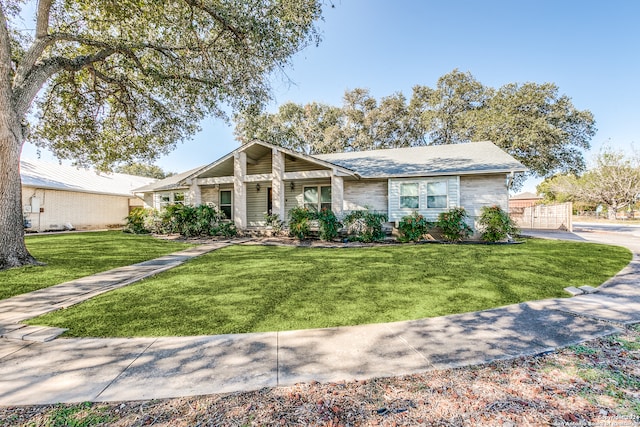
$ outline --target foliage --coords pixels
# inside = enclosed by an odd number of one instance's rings
[[[237,235],[237,230],[233,224],[224,221],[224,214],[213,207],[208,205],[191,206],[180,204],[170,204],[159,210],[147,209],[137,209],[131,212],[126,219],[127,223],[124,231],[138,234],[143,233],[171,234],[176,233],[186,237],[203,236],[212,236],[221,235],[228,238]]]
[[[315,215],[317,220],[319,224],[319,238],[326,241],[330,241],[334,239],[338,236],[339,230],[344,226],[337,218],[335,214],[331,209],[323,208]]]
[[[416,211],[409,215],[403,217],[399,223],[398,230],[400,232],[400,236],[399,240],[403,242],[407,242],[411,241],[416,242],[422,239],[426,235],[433,224],[427,221],[425,217]]]
[[[58,157],[107,171],[118,162],[153,161],[196,133],[205,117],[227,118],[227,111],[260,110],[270,98],[272,76],[286,68],[295,53],[320,40],[315,24],[321,16],[322,1],[318,0],[235,0],[215,1],[186,0],[177,2],[96,0],[36,1],[11,0],[0,3],[0,93],[7,95],[0,97],[0,134],[5,136],[0,148],[0,163],[3,167],[0,185],[0,269],[37,263],[24,246],[20,190],[19,159],[21,147],[27,140],[52,151]],[[29,31],[25,31],[24,22],[35,23]]]
[[[60,404],[56,405],[48,417],[48,421],[46,425],[52,427],[86,427],[102,425],[113,421],[112,417],[108,414],[104,414],[104,408],[93,408],[94,405],[90,402],[86,402],[73,406],[68,406]]]
[[[464,208],[460,207],[451,209],[447,212],[440,213],[436,225],[440,229],[445,240],[452,242],[458,242],[470,236],[473,232],[472,228],[465,222],[468,216]]]
[[[406,320],[480,310],[533,300],[566,296],[565,286],[600,285],[631,261],[631,252],[620,247],[586,243],[531,239],[520,245],[397,245],[350,249],[253,246],[235,245],[206,254],[178,267],[136,284],[101,295],[83,303],[30,321],[36,324],[70,328],[68,335],[97,337],[112,336],[160,336],[241,333],[327,327]]]
[[[143,208],[134,208],[125,219],[126,223],[123,231],[130,233],[137,234],[142,234],[149,233],[146,222],[147,222],[148,212]]]
[[[275,234],[279,234],[283,227],[284,223],[284,221],[280,220],[279,214],[265,214],[265,221],[267,226],[272,228],[272,229]]]
[[[166,172],[161,168],[159,166],[141,163],[128,163],[128,164],[117,166],[114,170],[115,172],[137,176],[147,177],[152,178],[159,179],[163,179],[175,174],[172,172]]]
[[[148,235],[137,235],[116,231],[62,234],[38,234],[28,235],[25,239],[29,251],[45,263],[45,266],[30,266],[0,271],[0,299],[40,289],[112,269],[145,261],[191,247],[192,245],[168,240],[158,239]]]
[[[383,224],[388,221],[388,217],[386,213],[372,211],[368,209],[362,210],[354,210],[348,213],[344,218],[344,223],[347,229],[347,233],[356,240],[368,243],[369,242],[381,241],[385,239],[386,236],[383,230]]]
[[[518,232],[518,228],[512,220],[508,213],[503,210],[498,206],[486,206],[482,208],[482,213],[479,222],[482,234],[482,239],[489,242],[497,242],[509,238]]]
[[[400,92],[377,100],[365,89],[358,88],[345,92],[342,106],[333,106],[314,102],[304,105],[289,103],[282,105],[277,113],[252,114],[239,114],[234,117],[236,138],[242,142],[258,139],[310,154],[438,144],[450,144],[482,140],[490,140],[527,166],[534,175],[547,176],[562,172],[578,173],[585,167],[582,151],[587,149],[595,132],[595,122],[590,111],[576,109],[567,95],[561,95],[557,86],[551,83],[508,84],[496,89],[483,85],[469,73],[454,70],[439,79],[435,88],[416,85],[409,100]],[[523,180],[521,176],[516,185]]]
[[[638,199],[640,192],[640,157],[636,152],[629,157],[620,151],[615,151],[608,147],[604,147],[596,157],[592,165],[582,176],[566,175],[560,175],[546,181],[542,184],[542,190],[556,198],[562,197],[589,205],[605,205],[611,219],[615,218],[617,212],[625,207],[632,206]]]
[[[304,207],[294,207],[289,212],[290,221],[289,222],[289,231],[291,235],[301,240],[310,238],[311,226],[310,222],[315,218],[314,212]]]

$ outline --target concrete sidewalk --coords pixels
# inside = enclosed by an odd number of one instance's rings
[[[478,312],[412,321],[338,328],[234,335],[121,339],[61,339],[40,343],[0,339],[0,405],[33,404],[60,402],[133,400],[252,390],[264,387],[288,385],[311,380],[330,381],[400,375],[537,354],[617,332],[625,324],[640,322],[640,266],[637,248],[640,242],[633,242],[634,261],[617,276],[602,286],[600,293],[564,299],[537,301]],[[575,238],[591,240],[590,236],[576,233]]]

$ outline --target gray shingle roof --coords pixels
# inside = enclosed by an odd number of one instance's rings
[[[509,172],[519,172],[528,170],[523,165],[491,142],[486,141],[460,144],[427,146],[355,152],[315,155],[315,157],[355,171],[364,178],[401,177],[480,173]]]

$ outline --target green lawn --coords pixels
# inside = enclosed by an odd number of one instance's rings
[[[210,253],[148,280],[95,298],[77,306],[34,319],[30,323],[70,328],[69,336],[156,336],[237,333],[312,328],[406,320],[486,309],[529,300],[566,296],[563,287],[587,285],[597,286],[623,268],[631,259],[631,253],[625,248],[593,244],[531,239],[520,245],[406,245],[343,249],[243,246],[233,246]]]
[[[26,267],[0,271],[0,300],[16,295],[47,287],[114,268],[137,263],[188,248],[193,245],[157,239],[150,236],[126,234],[120,231],[72,233],[27,236],[25,240],[29,250],[38,260],[48,265],[41,266]]]

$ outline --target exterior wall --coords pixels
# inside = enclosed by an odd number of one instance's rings
[[[201,198],[202,204],[212,204],[216,206],[219,204],[219,188],[213,187],[201,187]]]
[[[260,174],[268,174],[272,172],[272,157],[270,152],[269,155],[263,157],[258,159],[256,163],[247,163],[247,175]]]
[[[293,208],[299,206],[303,206],[303,188],[306,186],[331,186],[331,179],[320,179],[318,180],[305,180],[295,181],[295,188],[292,190],[289,182],[285,184],[285,218],[280,218],[288,222],[289,218],[289,211]]]
[[[477,227],[477,220],[482,213],[482,207],[497,205],[507,212],[508,206],[508,190],[506,186],[506,177],[503,173],[493,175],[462,176],[460,179],[460,206],[464,207],[468,214],[474,221],[472,226],[476,231]]]
[[[346,212],[354,210],[361,210],[368,209],[387,213],[388,207],[388,180],[376,180],[344,181],[344,195],[343,210]]]
[[[23,211],[32,206],[32,195],[40,201],[39,209],[24,215],[27,220],[31,221],[32,227],[28,230],[43,231],[64,228],[65,223],[69,223],[77,229],[102,229],[112,226],[119,226],[125,223],[124,219],[129,213],[130,197],[45,189],[38,189],[31,187],[23,187],[22,194]]]
[[[293,172],[312,171],[319,170],[324,168],[316,164],[300,159],[296,159],[295,161],[291,160],[288,156],[285,156],[285,172]]]
[[[268,201],[267,202],[268,194],[268,188],[271,187],[271,181],[258,182],[247,183],[247,194],[246,198],[247,202],[247,223],[249,227],[266,226],[265,215],[267,213]],[[256,185],[260,184],[260,190],[257,192]]]
[[[400,221],[403,217],[411,214],[416,210],[425,217],[428,221],[435,221],[441,212],[445,212],[454,207],[460,206],[460,179],[456,176],[442,176],[444,177],[388,179],[388,202],[389,222]],[[447,208],[427,208],[427,184],[434,182],[444,182],[447,184]],[[402,184],[410,184],[413,183],[418,183],[419,187],[419,209],[400,208],[400,190]]]

